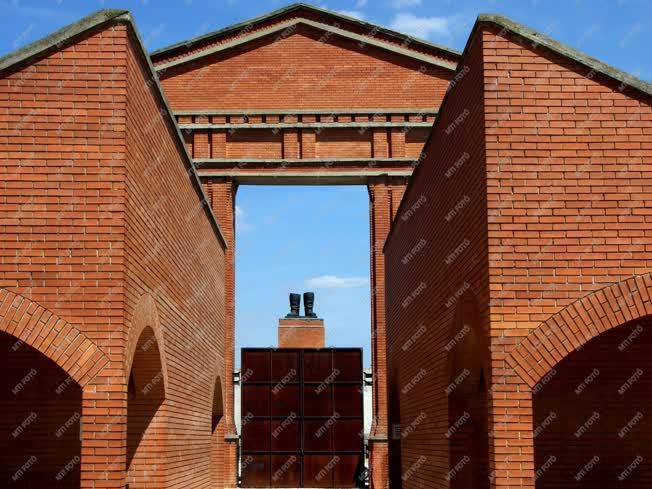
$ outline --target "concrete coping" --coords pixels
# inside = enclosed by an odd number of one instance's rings
[[[168,69],[200,59],[210,55],[225,51],[244,44],[278,33],[283,33],[302,25],[317,29],[321,31],[336,35],[359,43],[372,45],[377,48],[410,58],[450,71],[455,71],[457,64],[453,62],[447,61],[438,57],[409,49],[400,45],[372,37],[363,35],[331,25],[299,17],[270,26],[227,41],[223,43],[208,47],[156,65],[156,70],[162,73]]]
[[[279,327],[289,327],[293,328],[308,327],[315,327],[323,324],[325,319],[317,317],[307,317],[303,316],[291,317],[286,317],[284,316],[279,318]],[[298,324],[294,323],[295,321],[302,322],[315,323],[313,324]]]
[[[233,129],[251,130],[258,129],[316,129],[323,128],[327,129],[378,128],[427,128],[431,127],[433,122],[414,121],[394,122],[381,122],[369,121],[367,122],[334,122],[296,123],[183,123],[179,124],[181,129],[190,131],[195,130],[220,129],[224,130]]]
[[[302,2],[298,2],[257,17],[253,18],[183,41],[152,51],[151,55],[155,57],[167,54],[178,49],[187,48],[198,43],[234,33],[250,30],[252,26],[298,10],[303,9],[317,13],[326,15],[335,19],[340,19],[364,28],[371,32],[379,32],[402,43],[409,41],[422,47],[439,51],[450,57],[457,57],[461,55],[460,51],[422,39],[409,36],[405,34],[337,12]]]
[[[652,84],[640,79],[629,73],[618,69],[565,44],[551,38],[522,24],[516,22],[503,16],[495,14],[480,14],[477,19],[476,26],[480,24],[492,24],[523,38],[531,42],[535,48],[537,46],[542,46],[562,56],[570,59],[614,80],[639,90],[649,95],[652,95]]]

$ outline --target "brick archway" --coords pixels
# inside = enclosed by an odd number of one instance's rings
[[[128,337],[125,359],[125,375],[127,387],[127,477],[128,485],[133,488],[161,488],[166,486],[168,447],[168,417],[166,401],[168,382],[165,359],[163,337],[155,300],[150,294],[146,293],[141,296],[134,310]]]
[[[630,278],[594,292],[572,303],[552,316],[536,328],[516,346],[506,358],[507,365],[512,368],[530,388],[534,387],[553,367],[569,354],[600,334],[627,322],[652,313],[652,272]]]
[[[228,445],[225,439],[226,427],[224,399],[225,399],[222,377],[223,368],[222,361],[217,361],[214,370],[214,374],[212,379],[213,387],[212,395],[210,396],[211,402],[211,476],[212,482],[215,487],[225,487],[227,483],[226,476],[229,460],[227,456]]]
[[[491,398],[492,409],[493,446],[490,453],[492,487],[533,487],[537,469],[534,459],[534,434],[533,389],[561,361],[601,334],[633,320],[652,314],[652,273],[632,277],[593,292],[575,301],[556,313],[533,330],[510,351],[505,353],[504,368],[500,377],[494,376],[492,390],[499,384],[506,390],[505,397],[498,397],[494,394]],[[494,361],[502,355],[499,351],[493,351]],[[510,447],[508,451],[497,448]]]
[[[489,353],[488,333],[482,324],[477,296],[474,292],[469,290],[458,301],[454,317],[450,324],[449,337],[452,341],[447,345],[449,349],[448,362],[448,381],[453,382],[461,370],[468,368],[472,370],[472,374],[477,377],[482,370],[485,376],[489,375],[491,363]]]
[[[5,289],[0,289],[0,331],[17,341],[11,348],[19,352],[24,349],[23,344],[42,355],[48,361],[58,366],[67,378],[62,379],[55,390],[55,395],[69,398],[76,389],[80,389],[84,405],[73,406],[81,423],[84,435],[80,442],[82,451],[94,456],[95,441],[111,429],[111,422],[99,422],[94,416],[88,416],[88,406],[96,406],[98,386],[94,381],[104,379],[98,375],[109,365],[110,361],[108,357],[97,344],[76,327],[41,305],[23,296]],[[75,457],[66,461],[73,474],[78,467],[83,481],[105,480],[108,473],[115,471],[115,460],[108,458],[105,463]],[[65,422],[74,422],[74,418],[66,418]],[[62,406],[64,402],[60,399],[58,406]]]
[[[151,328],[154,333],[158,347],[163,374],[164,386],[168,386],[168,381],[165,357],[165,350],[163,338],[163,333],[160,324],[156,303],[151,294],[147,293],[141,296],[134,310],[129,330],[125,355],[124,371],[125,378],[128,378],[133,364],[138,342],[143,332],[147,327]]]
[[[61,367],[83,389],[109,362],[108,357],[96,344],[77,328],[39,304],[23,296],[0,288],[0,330],[7,333],[38,351]]]
[[[490,377],[490,363],[487,332],[482,321],[477,297],[470,289],[458,301],[456,312],[451,322],[449,335],[450,341],[445,347],[448,351],[448,383],[446,390],[448,401],[448,429],[446,436],[448,440],[449,460],[448,480],[450,489],[471,487],[482,488],[488,487],[488,427],[487,420],[488,414],[487,381]]]

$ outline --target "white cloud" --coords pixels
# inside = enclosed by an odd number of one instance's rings
[[[253,231],[256,227],[249,221],[248,217],[248,213],[243,209],[237,205],[235,207],[236,231],[244,231],[242,232]]]
[[[451,19],[446,17],[419,17],[411,13],[404,12],[396,14],[392,21],[391,28],[400,32],[422,38],[428,38],[433,35],[442,36],[451,36]]]
[[[356,8],[363,8],[367,6],[368,2],[368,0],[357,0],[356,4]]]
[[[324,275],[312,278],[305,281],[307,287],[319,289],[344,289],[365,287],[369,285],[369,279],[365,277],[340,277],[332,275]]]
[[[392,0],[391,3],[392,7],[399,9],[411,7],[418,6],[422,4],[422,0]]]
[[[364,14],[361,12],[357,10],[337,10],[340,14],[359,19],[364,19]]]

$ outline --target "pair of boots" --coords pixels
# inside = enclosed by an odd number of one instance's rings
[[[291,293],[289,298],[290,302],[290,313],[285,316],[287,317],[300,317],[300,309],[301,295],[297,293]],[[314,302],[314,292],[305,292],[303,295],[304,302],[305,316],[306,317],[316,318],[318,316],[313,312]]]

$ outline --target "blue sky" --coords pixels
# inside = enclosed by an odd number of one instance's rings
[[[369,365],[369,276],[368,197],[365,187],[241,187],[238,194],[238,206],[236,310],[236,346],[271,346],[276,344],[276,320],[288,310],[287,293],[314,290],[317,295],[315,310],[327,320],[327,344],[335,346],[364,346],[365,364]],[[652,37],[652,2],[648,0],[325,0],[314,4],[462,50],[477,13],[486,12],[503,14],[641,78],[652,81],[652,58],[649,53]],[[288,4],[280,1],[210,0],[142,0],[138,1],[88,0],[0,0],[3,28],[0,32],[0,54],[10,52],[100,8],[124,8],[132,11],[148,49],[152,50],[260,15]]]
[[[363,186],[312,186],[281,186],[273,187],[243,186],[238,190],[237,201],[236,274],[236,344],[243,346],[275,346],[277,319],[289,311],[288,292],[315,291],[315,312],[326,320],[326,344],[334,346],[363,346],[369,364],[370,319],[368,191]]]

